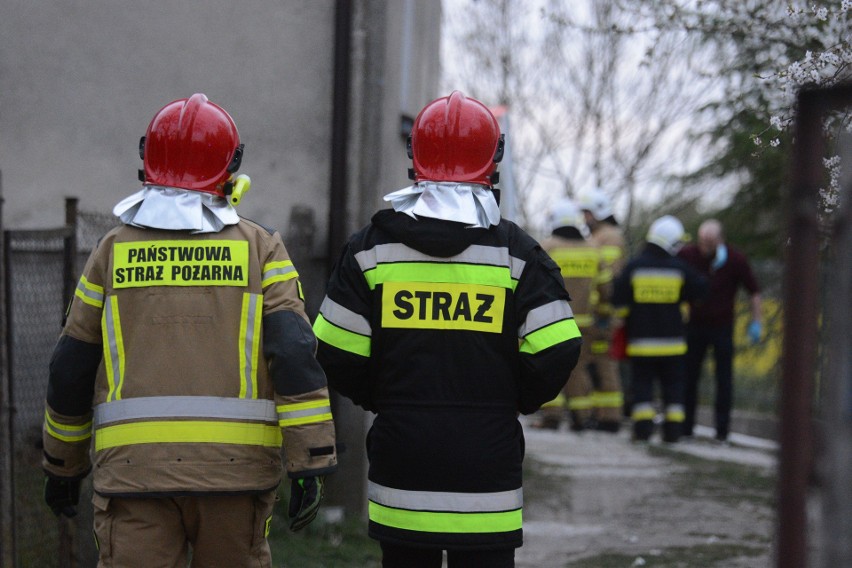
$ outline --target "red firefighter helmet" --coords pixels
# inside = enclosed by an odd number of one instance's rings
[[[140,143],[140,154],[144,163],[144,183],[180,188],[224,196],[226,183],[240,165],[243,149],[235,123],[229,114],[219,106],[209,101],[205,94],[194,94],[188,99],[179,99],[168,104],[156,113]]]
[[[474,183],[490,186],[497,182],[496,167],[502,157],[504,145],[498,122],[486,106],[473,98],[469,98],[459,91],[453,91],[449,96],[440,98],[426,105],[415,119],[409,141],[409,157],[413,159],[413,180],[446,181]]]

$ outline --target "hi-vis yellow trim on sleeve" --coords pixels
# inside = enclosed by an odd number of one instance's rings
[[[313,326],[313,330],[318,340],[322,341],[339,349],[358,355],[365,357],[369,357],[371,352],[371,337],[352,332],[337,326],[331,323],[320,314],[317,317]]]
[[[257,376],[258,361],[260,346],[262,314],[262,295],[244,293],[241,311],[239,339],[239,364],[241,385],[239,394],[240,398],[256,399],[258,397]]]
[[[386,526],[419,532],[438,533],[494,533],[515,531],[522,529],[522,509],[500,512],[467,513],[414,511],[387,507],[370,501],[368,506],[369,518],[373,522]]]
[[[79,281],[75,291],[75,296],[79,298],[85,303],[97,308],[103,308],[104,298],[104,287],[89,282],[83,274]]]
[[[524,337],[520,347],[520,352],[524,353],[535,354],[559,343],[567,341],[571,339],[581,337],[579,329],[574,319],[568,319],[549,325],[530,333]]]
[[[332,418],[330,403],[329,399],[323,399],[319,400],[285,405],[280,405],[276,407],[279,420],[279,426],[283,427],[315,423],[331,420]]]
[[[249,250],[248,242],[233,240],[196,240],[190,241],[167,240],[161,241],[118,242],[113,244],[113,288],[124,288],[158,286],[238,286],[243,287],[248,285]]]
[[[91,438],[92,421],[89,421],[81,425],[73,425],[61,424],[52,419],[47,410],[45,413],[45,431],[52,437],[58,439],[64,442],[80,442]]]
[[[263,268],[262,282],[261,285],[263,289],[275,282],[283,282],[298,277],[298,274],[291,260],[286,260],[267,263]]]
[[[108,390],[106,398],[107,402],[121,399],[121,390],[123,383],[125,364],[125,357],[118,302],[118,296],[109,296],[109,304],[102,314],[102,326],[104,361],[108,385]]]
[[[95,435],[95,450],[98,451],[114,447],[151,443],[207,443],[245,445],[269,447],[280,447],[282,442],[281,429],[276,425],[253,423],[205,421],[148,421],[144,422],[120,424],[97,429]]]

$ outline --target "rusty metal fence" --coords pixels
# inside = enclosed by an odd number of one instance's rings
[[[91,531],[92,521],[90,507],[80,506],[80,514],[72,520],[57,519],[42,501],[43,476],[41,470],[41,437],[48,362],[61,328],[64,309],[73,293],[78,273],[98,239],[117,223],[111,215],[77,211],[77,199],[67,198],[65,204],[66,224],[62,227],[44,230],[3,230],[3,270],[4,306],[3,353],[2,428],[3,434],[0,454],[3,476],[3,488],[0,493],[0,565],[7,567],[85,567],[97,565],[97,555]],[[91,485],[88,479],[82,490],[81,503],[85,504],[91,498]]]

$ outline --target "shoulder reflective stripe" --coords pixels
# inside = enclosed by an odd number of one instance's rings
[[[90,438],[92,434],[92,422],[90,421],[80,425],[71,425],[61,424],[52,419],[47,411],[45,413],[45,429],[48,434],[54,438],[58,439],[65,442],[79,442]]]
[[[660,338],[638,339],[629,340],[626,349],[627,356],[668,356],[681,355],[686,353],[687,347],[685,339],[678,337],[676,338]]]
[[[656,415],[656,412],[652,404],[648,403],[634,403],[631,415],[632,420],[636,421],[653,420]]]
[[[241,381],[240,398],[257,398],[257,370],[261,330],[262,296],[257,294],[244,293],[243,299],[240,326],[239,351],[240,379]]]
[[[419,532],[442,533],[495,533],[516,531],[522,529],[522,509],[493,513],[450,513],[415,511],[410,511],[386,507],[370,501],[368,506],[369,518],[373,522],[381,525]]]
[[[105,366],[108,384],[107,401],[121,400],[121,390],[123,383],[125,359],[122,333],[119,314],[118,297],[109,295],[107,309],[103,310],[102,321],[103,335],[107,338],[103,346],[104,350]]]
[[[203,443],[244,445],[270,447],[280,447],[282,442],[281,429],[275,424],[208,421],[153,421],[121,424],[99,428],[95,431],[95,450],[98,451],[114,447],[152,443]]]
[[[293,263],[289,260],[268,263],[264,265],[263,270],[261,287],[264,288],[275,282],[280,282],[299,277]]]
[[[370,336],[372,331],[369,321],[363,316],[326,297],[323,301],[320,307],[320,312],[327,321],[332,323],[337,326],[361,335]]]
[[[320,400],[286,405],[281,405],[277,406],[277,413],[279,426],[283,427],[313,423],[325,421],[332,419],[331,408],[329,398]]]
[[[400,243],[390,244],[378,245],[371,249],[357,253],[355,257],[371,288],[385,280],[376,275],[373,271],[382,266],[386,266],[400,263],[408,265],[427,264],[431,266],[447,264],[454,265],[472,265],[484,267],[501,268],[508,270],[509,279],[519,280],[526,263],[521,259],[511,256],[507,247],[494,247],[482,245],[472,245],[457,255],[441,259],[427,255]],[[514,289],[514,285],[498,284],[491,282],[470,282],[475,283],[497,285]]]
[[[337,326],[325,319],[322,314],[319,313],[313,326],[313,330],[318,340],[322,341],[339,349],[346,351],[365,357],[369,357],[371,352],[371,337],[357,334]]]
[[[278,419],[274,400],[195,396],[158,396],[154,397],[131,398],[99,404],[95,407],[93,421],[97,427],[117,421],[163,418],[208,418],[263,421],[269,423],[276,423]]]
[[[75,296],[79,297],[83,302],[97,308],[102,308],[104,301],[104,288],[100,286],[88,282],[85,276],[81,276],[75,291]]]
[[[553,323],[559,321],[573,317],[573,312],[568,302],[564,300],[556,300],[538,307],[528,312],[525,322],[518,328],[518,337],[524,337],[530,333]]]
[[[512,510],[521,508],[523,504],[523,492],[521,488],[514,490],[498,492],[476,493],[417,491],[396,489],[384,486],[368,480],[368,499],[378,504],[399,509],[438,511],[443,512],[495,512]]]
[[[501,267],[481,265],[438,263],[398,263],[394,264],[381,264],[366,277],[372,289],[377,285],[386,282],[452,282],[462,284],[476,284],[492,286],[514,290],[517,284],[516,280],[512,279],[509,267]]]
[[[524,337],[520,346],[520,352],[524,353],[533,354],[537,353],[555,345],[581,336],[576,323],[573,319],[558,322],[533,332]]]

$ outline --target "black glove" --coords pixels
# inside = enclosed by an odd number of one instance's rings
[[[47,476],[45,480],[44,491],[44,500],[56,516],[64,515],[69,518],[76,516],[77,512],[76,507],[79,500],[81,479],[52,477],[54,476]]]
[[[290,530],[294,532],[300,530],[312,522],[317,514],[323,495],[324,477],[309,477],[292,480],[288,512],[289,526]]]

